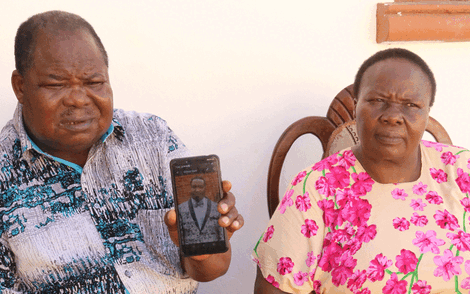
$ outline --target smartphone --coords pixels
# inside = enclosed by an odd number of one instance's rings
[[[201,156],[181,158],[171,160],[170,166],[177,219],[178,233],[181,253],[185,256],[191,256],[207,254],[223,253],[228,250],[228,241],[226,229],[217,224],[221,214],[217,211],[218,203],[222,198],[223,194],[219,158],[215,155],[209,155],[207,156]]]

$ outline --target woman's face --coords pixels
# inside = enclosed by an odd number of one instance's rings
[[[361,81],[356,109],[357,129],[360,141],[359,147],[363,155],[371,159],[382,159],[395,161],[409,158],[417,153],[419,144],[428,122],[431,94],[431,85],[428,77],[418,66],[404,59],[388,59],[376,63],[366,70]]]

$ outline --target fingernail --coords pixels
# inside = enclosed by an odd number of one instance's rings
[[[236,227],[234,228],[239,228],[240,225],[238,221],[234,221],[232,224],[232,226]]]
[[[228,217],[224,217],[223,216],[222,221],[224,224],[228,224],[229,220],[229,218]]]
[[[224,204],[221,205],[221,207],[223,211],[223,212],[227,212],[228,208],[228,205],[224,203]]]

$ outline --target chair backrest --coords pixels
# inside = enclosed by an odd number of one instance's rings
[[[314,134],[321,142],[323,151],[322,158],[324,158],[338,150],[332,150],[341,146],[345,148],[357,143],[357,137],[355,133],[353,85],[349,85],[336,95],[329,107],[326,117],[312,116],[303,118],[295,122],[286,129],[279,139],[275,147],[272,155],[268,172],[267,198],[268,202],[269,216],[271,217],[279,203],[279,184],[282,167],[287,154],[293,143],[301,136],[305,134]],[[434,138],[438,142],[446,144],[453,144],[448,134],[441,124],[430,116],[426,129]],[[352,143],[348,146],[343,146],[345,143]]]

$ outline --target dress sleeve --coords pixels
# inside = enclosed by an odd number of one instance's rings
[[[310,293],[315,287],[314,276],[323,245],[325,227],[323,220],[323,212],[317,203],[323,199],[315,187],[317,178],[322,174],[310,168],[299,173],[291,183],[269,223],[268,227],[262,235],[252,254],[266,280],[283,291],[290,293]]]

